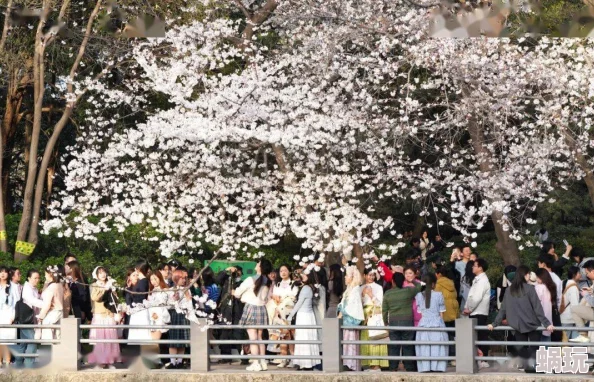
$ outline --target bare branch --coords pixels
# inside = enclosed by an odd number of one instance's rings
[[[264,6],[259,10],[255,12],[254,16],[250,19],[254,24],[258,25],[262,23],[267,20],[271,13],[277,8],[278,4],[277,0],[268,0]]]
[[[241,1],[242,0],[234,0],[234,2],[240,9],[243,13],[246,18],[246,19],[250,20],[252,16],[252,15],[249,10],[245,7]]]
[[[10,21],[10,11],[12,7],[13,0],[8,0],[8,2],[5,13],[3,29],[2,31],[2,35],[0,39],[0,51],[1,53],[4,49],[8,33],[8,30],[10,26],[9,19]]]
[[[92,13],[89,18],[85,32],[85,34],[80,46],[76,59],[71,68],[69,76],[70,80],[67,85],[68,91],[69,93],[73,93],[73,87],[72,83],[76,74],[76,72],[85,52],[92,30],[93,24],[98,14],[102,4],[102,0],[98,0],[96,5]]]

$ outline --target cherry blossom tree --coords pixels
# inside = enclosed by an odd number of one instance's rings
[[[575,166],[555,115],[543,105],[565,95],[554,94],[559,82],[545,70],[562,70],[564,61],[551,56],[570,49],[565,45],[543,41],[530,48],[516,41],[480,39],[438,39],[429,37],[430,18],[425,7],[397,1],[237,1],[206,3],[201,20],[171,24],[165,38],[137,42],[129,58],[135,62],[138,75],[128,80],[124,91],[95,86],[97,109],[90,113],[84,136],[72,150],[63,198],[53,204],[55,219],[46,223],[44,229],[61,228],[65,234],[92,239],[99,231],[147,223],[166,236],[160,247],[166,257],[177,251],[197,251],[205,241],[231,257],[247,249],[271,245],[290,232],[303,240],[303,247],[320,253],[345,252],[363,248],[362,257],[368,257],[376,250],[393,256],[404,244],[374,248],[382,234],[394,234],[392,217],[375,215],[375,207],[387,200],[419,199],[428,207],[422,214],[437,225],[450,224],[472,240],[490,218],[495,225],[499,250],[506,263],[517,263],[523,223],[531,222],[527,211],[545,200],[558,183],[575,176]],[[167,99],[168,106],[146,113],[144,120],[127,129],[117,129],[115,119],[104,115],[121,103],[141,114],[155,91]]]
[[[398,162],[406,163],[397,150],[406,138],[391,127],[398,120],[383,111],[389,109],[389,81],[397,81],[404,58],[397,53],[400,33],[415,39],[421,34],[411,23],[425,20],[422,11],[380,4],[364,9],[357,3],[327,2],[316,8],[301,2],[277,4],[269,1],[254,9],[238,6],[245,18],[239,21],[228,16],[237,10],[237,2],[211,10],[206,19],[171,29],[166,39],[140,42],[132,54],[144,76],[129,86],[136,95],[158,90],[175,106],[149,116],[146,123],[109,137],[90,129],[82,144],[86,147],[69,163],[68,195],[57,206],[64,211],[77,210],[75,235],[88,237],[114,223],[120,229],[131,223],[148,222],[170,238],[162,243],[161,250],[167,255],[184,246],[191,251],[205,241],[220,247],[222,252],[234,255],[242,248],[273,244],[289,231],[304,240],[303,246],[318,251],[340,251],[373,242],[392,223],[390,217],[371,218],[367,212],[374,194],[387,184],[404,183],[409,179],[385,179],[387,168]],[[390,22],[389,15],[409,18],[411,24]],[[267,35],[282,42],[269,46],[261,42]],[[88,216],[102,216],[98,224],[90,224]],[[242,24],[246,18],[254,23],[249,29]],[[105,100],[116,97],[105,92]],[[130,96],[131,106],[139,100]],[[303,24],[304,15],[312,18]],[[157,54],[167,49],[168,55]]]
[[[112,1],[74,2],[70,0],[53,1],[47,0],[20,2],[9,0],[0,3],[2,10],[2,34],[0,38],[0,53],[3,113],[1,123],[0,156],[10,158],[17,149],[24,146],[24,162],[22,199],[15,202],[18,208],[22,207],[18,232],[16,232],[15,260],[22,261],[30,255],[38,240],[39,223],[43,204],[49,200],[57,162],[59,142],[67,129],[77,117],[76,112],[85,101],[91,86],[112,75],[112,71],[124,62],[112,59],[121,56],[128,50],[130,42],[127,38],[133,28],[126,18],[120,19],[113,17],[117,10],[122,15],[122,10]],[[8,235],[6,231],[4,203],[9,204],[7,194],[12,160],[0,162],[0,173],[3,179],[0,196],[0,251],[8,252]],[[147,12],[144,1],[129,1],[125,3],[128,10]],[[167,10],[173,2],[161,7]],[[24,142],[17,142],[22,134]],[[17,133],[21,128],[25,134]]]

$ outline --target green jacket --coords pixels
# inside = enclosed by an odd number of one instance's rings
[[[395,287],[387,291],[383,297],[382,312],[384,322],[387,326],[390,320],[413,320],[412,303],[417,293],[421,291],[422,287],[421,283],[414,283],[416,284],[414,288],[399,288]]]

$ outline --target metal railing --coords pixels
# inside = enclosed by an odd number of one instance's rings
[[[357,345],[402,345],[406,346],[423,345],[435,345],[446,346],[455,345],[456,341],[398,341],[384,340],[380,341],[376,340],[341,340],[342,345],[352,344]],[[371,356],[354,355],[344,356],[343,354],[342,359],[368,360],[407,361],[454,361],[455,357],[451,356],[441,357],[403,356],[379,356],[375,355]],[[413,327],[371,326],[341,326],[341,330],[354,330],[361,331],[365,330],[406,331],[412,331],[416,332],[420,331],[435,332],[453,332],[456,328],[427,328]]]
[[[187,325],[138,326],[134,325],[80,325],[80,319],[66,318],[58,325],[0,325],[0,328],[59,329],[62,337],[58,340],[24,340],[18,339],[0,340],[0,344],[31,343],[52,345],[52,364],[62,370],[69,371],[79,370],[79,363],[81,344],[113,343],[141,345],[170,344],[174,343],[188,345],[192,348],[190,354],[178,355],[160,354],[150,355],[154,359],[171,358],[190,359],[190,370],[194,372],[207,372],[211,370],[211,361],[232,359],[236,360],[263,359],[300,360],[298,359],[321,360],[322,372],[327,373],[339,373],[343,371],[343,360],[426,361],[456,361],[455,372],[462,374],[474,374],[478,372],[477,361],[510,361],[513,357],[501,356],[477,356],[477,346],[533,346],[594,347],[594,343],[548,342],[478,341],[477,331],[488,330],[486,326],[477,326],[476,319],[465,318],[457,319],[455,327],[427,328],[409,326],[401,327],[343,326],[340,319],[326,317],[320,325],[299,326],[295,325],[282,326],[268,325],[247,326],[233,325],[214,325],[208,326],[205,320]],[[455,346],[455,356],[430,357],[416,356],[343,355],[343,345],[406,345],[410,346],[421,345]],[[213,339],[212,330],[234,330],[236,329],[281,329],[309,329],[322,331],[322,338],[315,340],[273,340]],[[81,339],[81,331],[90,329],[189,329],[190,337],[186,340],[163,339],[159,340],[95,339]],[[455,341],[395,341],[387,339],[377,340],[343,340],[343,330],[370,330],[407,331],[455,332]],[[289,345],[309,344],[320,345],[321,354],[303,355],[253,355],[215,354],[210,348],[225,345],[246,345],[249,344],[266,345],[270,344]],[[555,330],[576,331],[594,331],[594,328],[559,327]],[[493,329],[497,331],[507,330],[514,331],[511,327],[501,326]],[[33,354],[18,355],[26,357],[37,357]],[[544,327],[536,330],[546,330]]]
[[[22,339],[16,338],[14,339],[0,339],[0,345],[8,346],[14,349],[17,346],[21,344],[53,345],[60,345],[60,339]],[[51,325],[29,324],[0,324],[0,329],[41,329],[56,330],[62,327],[59,325]],[[10,351],[15,358],[38,358],[41,356],[37,353],[19,353],[14,351]]]

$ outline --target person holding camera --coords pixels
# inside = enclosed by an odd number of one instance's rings
[[[226,324],[237,325],[242,315],[244,305],[241,300],[233,296],[233,291],[241,285],[242,281],[243,269],[239,266],[233,266],[225,269],[217,274],[215,281],[218,285],[222,285],[221,294],[221,298],[219,304],[219,308],[222,324]],[[214,336],[221,340],[247,340],[247,332],[243,329],[233,329],[231,330],[222,330],[218,333]],[[231,355],[234,346],[240,353],[241,345],[220,345],[220,350],[222,355]],[[218,363],[231,363],[233,360],[222,360]],[[242,360],[241,364],[247,364],[248,360]]]

